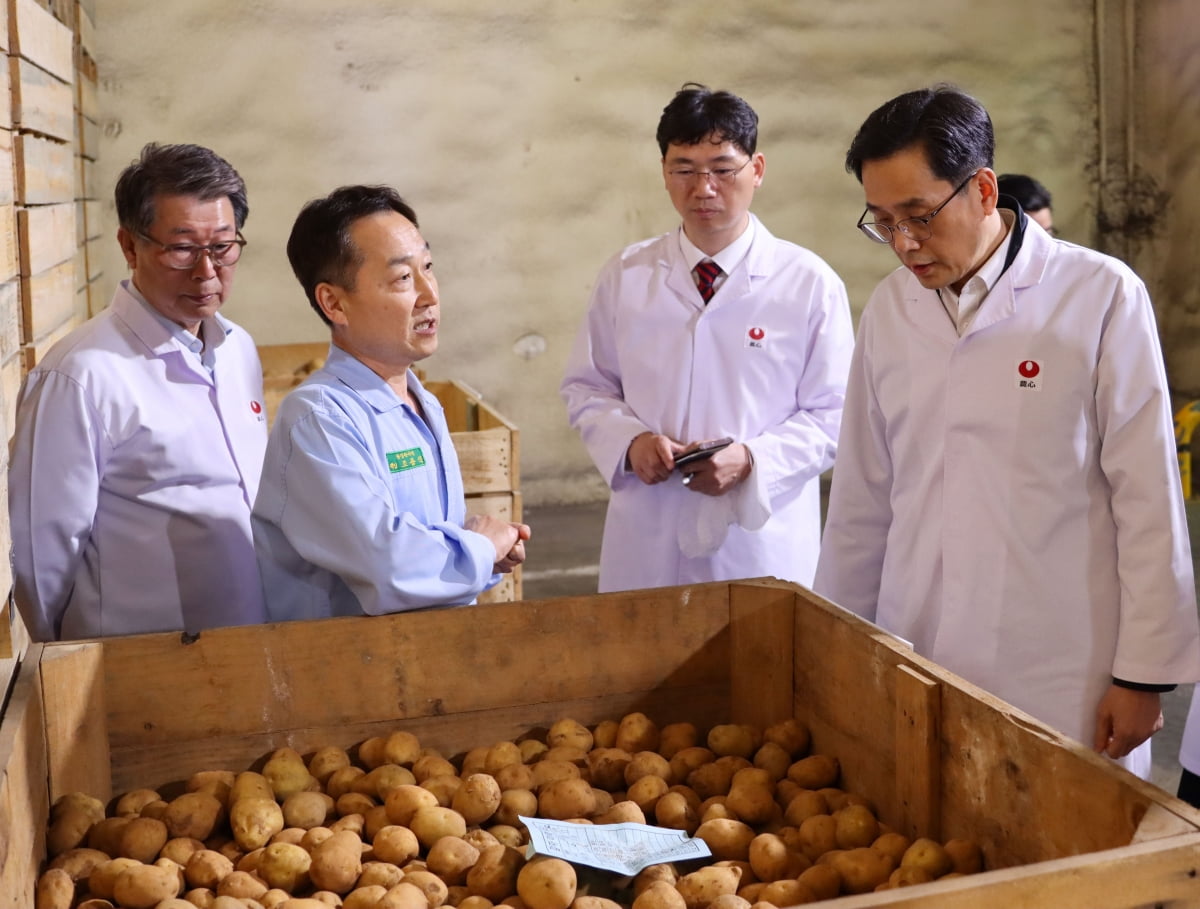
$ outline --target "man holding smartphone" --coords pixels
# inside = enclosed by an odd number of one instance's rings
[[[765,157],[757,151],[757,115],[743,99],[689,83],[665,107],[657,131],[666,189],[683,222],[675,231],[625,248],[602,268],[560,388],[572,422],[612,491],[602,545],[599,590],[608,591],[768,575],[811,584],[819,549],[819,474],[833,464],[853,337],[844,284],[826,263],[809,251],[774,237],[748,210],[765,173]]]

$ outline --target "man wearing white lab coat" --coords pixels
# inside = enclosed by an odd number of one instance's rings
[[[194,630],[266,620],[250,528],[250,510],[257,488],[267,436],[260,364],[251,337],[217,313],[229,293],[244,241],[239,233],[248,212],[244,183],[231,166],[208,149],[193,145],[150,145],[123,173],[117,185],[118,239],[133,274],[117,288],[111,306],[53,346],[26,378],[20,397],[8,476],[16,602],[34,640],[72,639],[173,630]]]
[[[819,542],[819,475],[833,463],[853,334],[843,282],[816,254],[774,237],[748,209],[765,172],[765,157],[756,151],[757,117],[745,100],[689,84],[665,108],[657,132],[666,189],[683,222],[674,232],[630,246],[602,268],[560,388],[571,420],[612,491],[604,528],[599,589],[606,591],[769,575],[811,584]],[[676,467],[675,458],[721,436],[734,441],[707,458]]]
[[[911,642],[917,651],[1142,775],[1149,773],[1149,737],[1161,727],[1160,692],[1200,677],[1200,644],[1188,540],[1175,457],[1167,386],[1151,305],[1143,283],[1120,261],[1052,238],[996,189],[991,121],[977,101],[950,86],[900,95],[868,117],[849,150],[847,165],[863,183],[867,206],[859,226],[871,239],[890,244],[902,263],[873,293],[860,323],[815,590]]]

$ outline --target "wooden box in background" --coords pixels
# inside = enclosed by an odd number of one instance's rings
[[[426,381],[422,383],[442,404],[460,465],[468,514],[485,514],[508,521],[520,521],[522,517],[519,460],[519,432],[516,426],[497,412],[476,392],[463,383],[455,381]],[[268,418],[271,422],[280,401],[312,371],[324,362],[329,347],[324,342],[285,345],[265,345],[258,348],[264,375],[264,394]],[[520,566],[494,587],[480,596],[480,603],[520,600],[523,594]]]
[[[837,901],[833,906],[1010,909],[1015,906],[1102,909],[1196,905],[1200,812],[918,656],[902,642],[795,585],[759,579],[571,598],[206,631],[198,636],[160,634],[31,647],[22,664],[0,730],[0,830],[6,831],[7,859],[0,870],[0,906],[32,905],[33,884],[43,857],[45,824],[52,799],[78,789],[105,798],[137,787],[159,788],[204,769],[244,770],[285,744],[307,755],[322,745],[347,746],[403,728],[446,755],[505,740],[568,716],[588,725],[640,710],[662,724],[687,720],[704,729],[725,721],[763,725],[794,715],[810,726],[814,750],[840,758],[844,788],[869,798],[881,819],[900,831],[971,839],[981,844],[988,870],[981,874]]]

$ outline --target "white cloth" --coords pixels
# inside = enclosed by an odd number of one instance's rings
[[[601,555],[600,590],[607,591],[768,575],[811,584],[819,542],[819,474],[833,463],[853,336],[844,284],[814,253],[776,238],[752,215],[753,243],[706,307],[701,301],[676,232],[633,245],[612,258],[601,271],[569,360],[561,390],[571,420],[611,490]],[[755,531],[751,503],[739,519],[735,500],[709,505],[675,478],[648,486],[624,467],[630,440],[647,430],[687,442],[730,436],[753,452],[753,497],[770,509],[770,517]],[[680,529],[711,507],[708,529],[725,523],[725,539],[712,554],[689,557],[681,548]],[[696,539],[697,552],[709,549],[717,532]]]
[[[1180,756],[1180,764],[1186,769],[1195,774],[1200,775],[1200,686],[1194,689],[1182,737]]]
[[[861,319],[815,590],[910,641],[917,651],[1091,747],[1097,704],[1114,677],[1138,683],[1179,684],[1200,679],[1200,634],[1167,387],[1153,312],[1144,284],[1116,259],[1051,238],[1038,226],[1026,222],[1024,245],[960,339],[933,292],[900,268],[878,285]]]
[[[243,330],[217,315],[203,323],[210,369],[176,337],[176,333],[123,283],[116,291],[111,306],[55,345],[27,377],[20,396],[8,478],[16,597],[23,618],[35,640],[71,639],[262,622],[266,616],[250,530],[250,507],[257,490],[267,435],[260,363],[253,342]]]

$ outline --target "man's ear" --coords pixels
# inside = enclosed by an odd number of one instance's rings
[[[978,184],[985,217],[989,215],[996,209],[999,195],[997,176],[993,170],[985,167],[980,169],[978,176]]]
[[[333,284],[326,282],[322,282],[317,285],[314,291],[316,301],[327,318],[335,325],[347,325],[348,321],[344,306],[344,294],[342,289]]]
[[[126,261],[130,269],[134,268],[136,264],[136,258],[135,237],[128,231],[124,227],[119,227],[117,234],[117,239]]]

